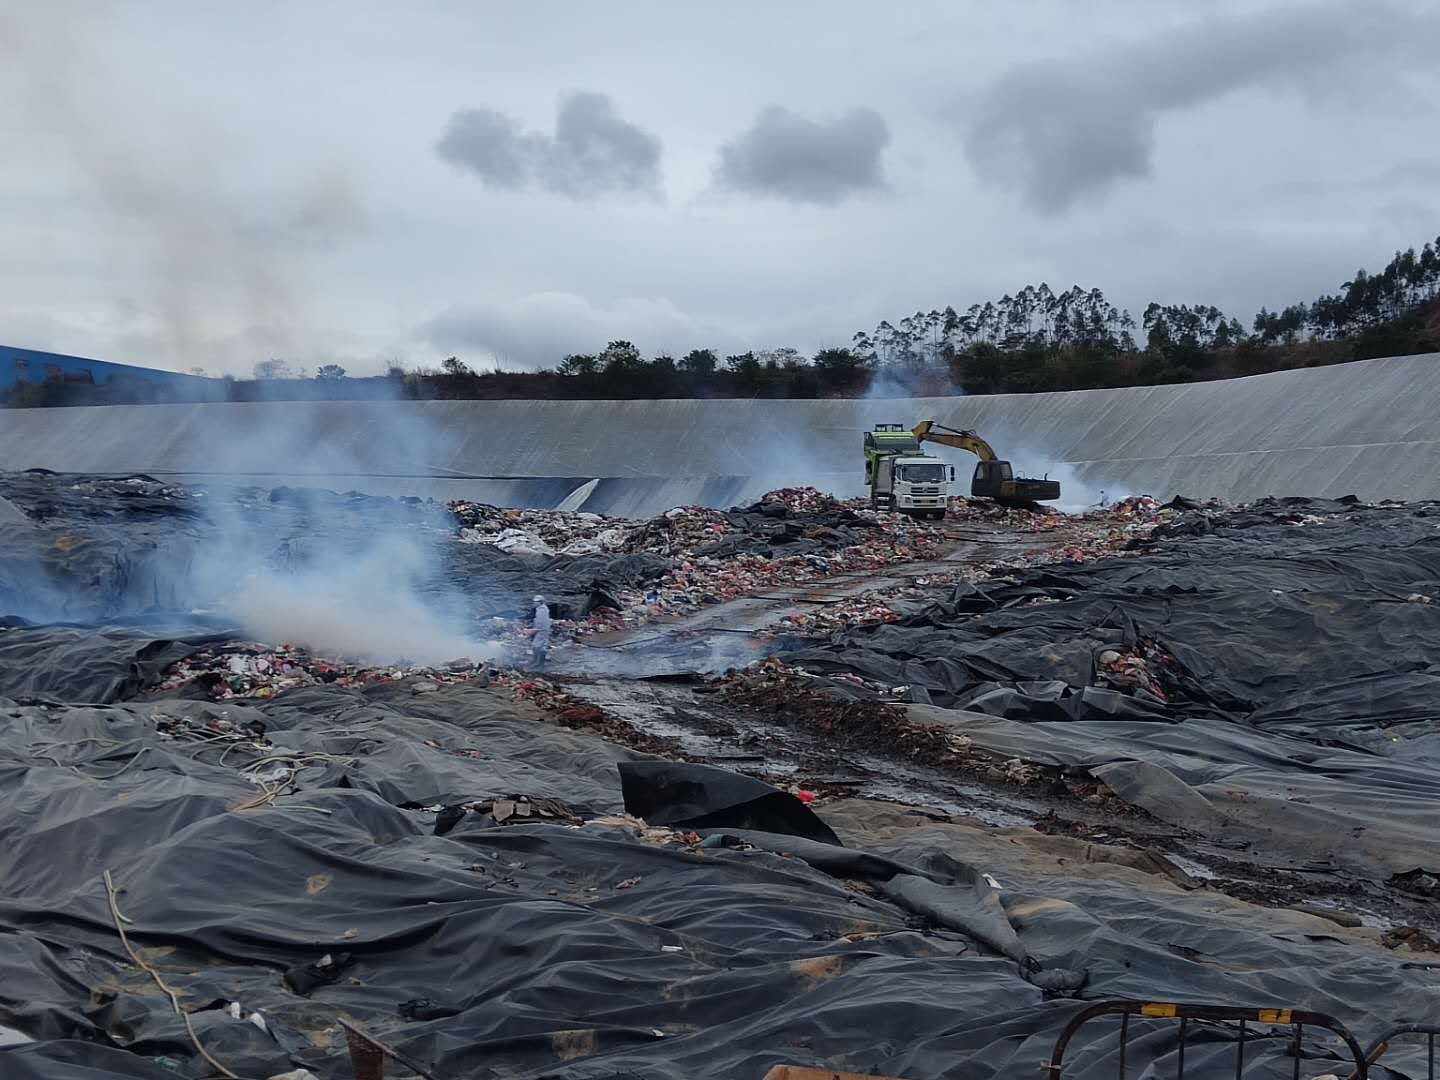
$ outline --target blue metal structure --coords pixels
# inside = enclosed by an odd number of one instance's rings
[[[0,345],[0,393],[4,393],[17,384],[24,382],[38,383],[51,379],[87,384],[102,385],[118,376],[180,386],[211,383],[213,380],[192,375],[66,355]]]

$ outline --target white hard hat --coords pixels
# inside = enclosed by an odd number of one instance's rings
[[[537,595],[533,597],[533,602],[537,604],[542,604],[545,602],[545,598],[541,595]]]

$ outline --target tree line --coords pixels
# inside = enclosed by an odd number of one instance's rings
[[[1440,351],[1440,243],[1440,239],[1397,253],[1382,272],[1372,275],[1361,269],[1336,292],[1274,312],[1262,308],[1247,326],[1214,306],[1149,303],[1137,323],[1131,313],[1112,304],[1100,290],[1076,287],[1056,293],[1045,282],[959,312],[953,307],[914,314],[856,334],[851,345],[868,369],[889,371],[901,381],[924,385],[942,372],[964,393],[1028,392],[1185,382],[1396,355]]]
[[[1247,325],[1210,304],[1148,304],[1138,321],[1096,289],[1073,287],[1058,292],[1043,282],[967,308],[923,311],[856,333],[848,345],[823,348],[808,357],[788,347],[723,355],[707,347],[646,358],[629,340],[614,340],[596,352],[563,356],[554,368],[535,372],[477,371],[453,355],[434,368],[393,366],[381,377],[352,378],[336,363],[320,366],[313,376],[276,357],[255,365],[255,379],[217,379],[204,390],[130,380],[89,387],[56,381],[17,384],[3,398],[8,407],[194,400],[481,399],[555,399],[708,397],[842,397],[864,395],[882,385],[887,393],[918,395],[1018,393],[1187,382],[1388,356],[1440,351],[1440,243],[1439,239],[1396,254],[1379,274],[1359,270],[1335,292],[1273,312],[1262,308]]]

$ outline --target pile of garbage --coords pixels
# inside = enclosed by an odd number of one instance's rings
[[[810,637],[823,637],[854,628],[894,622],[935,599],[936,589],[985,581],[993,585],[1014,584],[1014,574],[1035,566],[1053,563],[1077,564],[1141,549],[1157,526],[1180,517],[1180,511],[1162,506],[1148,496],[1130,498],[1080,516],[1031,513],[977,500],[962,504],[960,516],[968,515],[972,520],[996,521],[1018,530],[1042,534],[1065,529],[1074,541],[1054,547],[1032,547],[1009,551],[1001,558],[957,564],[955,569],[938,571],[928,568],[905,584],[889,585],[819,609],[789,614],[780,623],[790,633]],[[1023,604],[1054,602],[1048,597],[1034,597]]]
[[[772,491],[750,506],[721,511],[697,506],[679,506],[643,522],[582,512],[504,508],[460,501],[450,503],[462,543],[493,545],[507,552],[543,555],[617,553],[685,557],[746,553],[774,554],[789,547],[807,552],[839,550],[864,543],[870,532],[908,541],[938,535],[940,531],[905,516],[870,510],[862,500],[840,501],[813,488],[791,488]]]
[[[424,681],[413,684],[423,694],[427,683],[433,686],[461,681],[486,685],[500,677],[486,663],[463,657],[438,666],[403,663],[378,666],[356,661],[319,656],[300,646],[285,644],[274,646],[252,642],[232,642],[200,649],[169,668],[153,692],[156,696],[170,696],[188,687],[192,696],[218,700],[238,699],[269,700],[281,692],[301,687],[332,685],[345,688],[360,688],[418,677]]]
[[[622,519],[611,519],[592,513],[504,508],[455,500],[448,505],[460,528],[458,538],[462,543],[490,545],[508,553],[543,555],[567,554],[575,555],[625,551],[623,542],[629,531]]]
[[[1178,677],[1180,664],[1163,646],[1148,638],[1140,638],[1131,646],[1120,645],[1102,650],[1096,657],[1096,684],[1133,694],[1144,694],[1161,704],[1168,702],[1167,682],[1173,686]]]
[[[562,622],[561,631],[584,635],[640,626],[656,617],[678,615],[769,588],[794,585],[841,573],[874,569],[929,557],[944,539],[944,530],[900,515],[872,510],[860,500],[840,501],[813,488],[790,488],[773,491],[751,506],[722,511],[701,507],[676,507],[649,520],[633,521],[577,512],[507,509],[460,501],[449,505],[459,527],[458,540],[466,545],[487,545],[517,556],[645,555],[673,560],[673,566],[648,587],[612,589],[614,603]]]

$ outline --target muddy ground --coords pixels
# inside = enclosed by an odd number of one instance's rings
[[[899,807],[922,812],[933,821],[991,828],[1028,827],[1043,833],[1162,854],[1190,879],[1186,884],[1269,907],[1299,909],[1347,924],[1398,932],[1397,942],[1414,939],[1399,928],[1412,927],[1440,938],[1440,914],[1432,897],[1350,875],[1331,867],[1273,861],[1261,853],[1228,848],[1165,823],[1103,791],[1095,783],[1028,766],[1021,768],[998,760],[928,751],[943,736],[907,725],[901,717],[858,706],[847,708],[817,697],[809,710],[793,699],[766,705],[747,692],[744,678],[708,684],[687,679],[641,681],[565,676],[552,680],[567,694],[595,706],[595,710],[570,709],[564,722],[643,752],[718,765],[759,777],[784,788],[814,792],[822,817],[828,801],[862,799],[876,803],[876,810]]]
[[[968,569],[982,582],[997,557],[1049,561],[1075,541],[1079,526],[1036,534],[971,525],[950,528],[950,542],[937,560],[892,567],[881,575],[834,582],[826,591],[758,596],[703,612],[693,618],[602,641],[602,646],[572,649],[545,678],[581,705],[565,710],[564,724],[596,732],[642,752],[709,763],[754,775],[788,789],[815,792],[817,811],[840,800],[867,800],[879,811],[898,806],[920,811],[933,820],[997,829],[1018,828],[1163,855],[1187,888],[1209,889],[1266,907],[1302,910],[1347,925],[1379,929],[1388,945],[1419,950],[1438,948],[1440,913],[1432,895],[1251,847],[1227,847],[1154,818],[1117,798],[1091,779],[1014,761],[998,760],[954,744],[954,735],[909,721],[899,706],[841,703],[760,668],[718,679],[668,674],[662,663],[649,678],[616,677],[628,666],[625,655],[704,651],[720,639],[738,663],[772,652],[777,624],[788,614],[812,606],[865,595],[879,596],[947,572]]]

